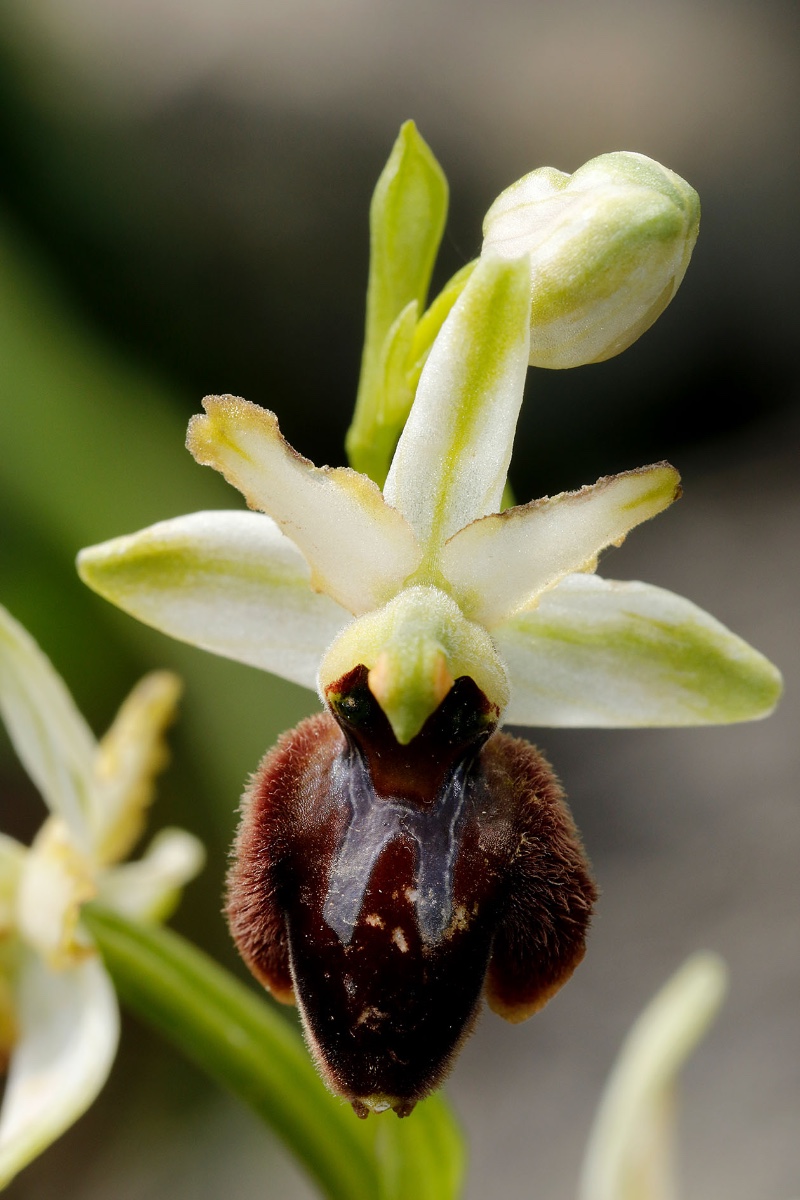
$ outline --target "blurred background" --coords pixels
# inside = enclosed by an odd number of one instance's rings
[[[340,463],[358,374],[367,265],[367,213],[372,188],[402,120],[413,116],[450,177],[452,208],[435,284],[479,251],[482,216],[499,190],[540,164],[568,170],[609,149],[641,150],[686,177],[701,194],[704,224],[691,268],[676,300],[644,339],[614,361],[569,372],[531,371],[511,476],[519,500],[580,485],[602,475],[668,457],[683,471],[684,500],[604,559],[603,574],[665,585],[709,609],[783,667],[788,687],[782,709],[768,722],[719,730],[535,733],[563,779],[603,891],[586,963],[544,1014],[516,1029],[487,1014],[461,1057],[448,1090],[471,1138],[470,1200],[570,1200],[601,1085],[627,1026],[651,994],[694,948],[718,949],[732,967],[732,993],[719,1021],[687,1071],[680,1101],[684,1197],[783,1200],[800,1194],[800,921],[798,777],[798,388],[797,323],[800,13],[788,0],[404,0],[157,0],[7,0],[0,12],[0,533],[0,597],[48,651],[98,733],[139,674],[164,664],[181,672],[188,688],[151,828],[178,822],[198,832],[210,849],[205,875],[189,889],[174,924],[238,971],[218,907],[241,784],[278,733],[317,706],[311,693],[172,642],[138,625],[81,588],[72,564],[79,547],[200,507],[239,507],[240,497],[183,450],[184,427],[205,393],[233,392],[277,410],[287,438],[314,462]],[[254,1119],[131,1021],[110,1084],[90,1114],[8,1189],[9,1200],[149,1200],[153,1197],[307,1198],[311,1188]],[[27,841],[42,821],[42,805],[3,740],[0,758],[0,827]]]

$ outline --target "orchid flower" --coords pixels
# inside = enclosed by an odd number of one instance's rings
[[[14,747],[46,803],[50,814],[29,848],[0,833],[0,1051],[9,1068],[0,1116],[0,1188],[75,1122],[97,1096],[111,1069],[120,1030],[115,991],[80,915],[81,905],[92,898],[126,916],[159,920],[170,913],[181,887],[202,867],[203,849],[193,836],[175,828],[160,832],[139,862],[123,862],[140,835],[153,792],[153,779],[167,762],[162,732],[172,719],[180,688],[177,678],[166,671],[149,674],[132,691],[105,737],[97,743],[64,685],[31,636],[0,607],[0,707]]]
[[[581,489],[500,511],[530,353],[535,255],[506,259],[489,247],[415,326],[418,296],[399,292],[379,325],[385,348],[368,369],[367,396],[402,360],[407,382],[425,361],[382,491],[367,475],[345,468],[316,467],[287,445],[273,413],[233,396],[209,397],[190,423],[187,444],[197,461],[220,471],[255,511],[208,512],[177,518],[81,552],[78,571],[91,588],[163,632],[318,690],[326,711],[286,735],[266,757],[246,797],[227,909],[234,937],[255,975],[281,1000],[298,1002],[310,1047],[329,1086],[351,1100],[358,1115],[390,1107],[403,1116],[439,1082],[476,1014],[481,995],[508,1020],[521,1020],[544,1004],[579,963],[595,891],[579,839],[550,768],[532,747],[496,731],[498,725],[611,726],[691,725],[753,719],[771,711],[781,679],[764,657],[689,601],[647,584],[609,582],[594,574],[599,555],[678,498],[678,474],[667,462],[624,472]],[[667,289],[676,287],[675,254],[652,256],[649,242],[643,256],[628,255],[634,275],[667,272]],[[687,245],[696,236],[696,220],[671,225],[667,237]],[[591,202],[577,211],[595,243]],[[437,186],[435,172],[416,172],[413,185]],[[642,331],[641,313],[627,298],[624,309]],[[576,255],[576,238],[568,238],[567,269]]]

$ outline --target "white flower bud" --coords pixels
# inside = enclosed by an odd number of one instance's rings
[[[503,192],[485,215],[483,250],[510,259],[530,254],[532,291],[530,364],[550,368],[565,368],[606,360],[628,347],[655,321],[674,295],[686,271],[698,232],[700,209],[697,193],[680,177],[644,155],[618,151],[595,158],[571,175],[546,167],[531,172]]]

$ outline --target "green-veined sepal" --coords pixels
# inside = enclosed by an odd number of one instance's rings
[[[772,711],[781,693],[781,674],[765,657],[693,603],[664,589],[638,582],[614,582],[591,575],[570,575],[542,596],[537,607],[519,613],[493,631],[494,640],[510,674],[511,693],[505,721],[522,725],[596,727],[686,726],[727,723],[762,718]]]
[[[408,381],[414,395],[422,370],[440,330],[451,310],[460,296],[477,265],[478,260],[472,260],[454,274],[431,303],[429,307],[416,324],[410,351],[408,370]]]
[[[84,582],[125,611],[165,633],[218,654],[261,668],[313,690],[322,653],[351,618],[349,613],[332,599],[311,589],[309,568],[302,554],[268,517],[256,513],[236,511],[200,512],[162,522],[139,532],[83,550],[77,563]]]
[[[91,791],[95,740],[63,682],[31,635],[0,605],[0,712],[20,760],[52,812],[64,818],[76,840],[87,849],[90,843]]]

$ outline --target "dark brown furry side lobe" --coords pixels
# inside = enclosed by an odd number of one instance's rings
[[[598,894],[582,844],[561,788],[546,761],[528,742],[498,733],[485,748],[485,769],[501,777],[489,787],[494,791],[508,788],[516,799],[515,851],[508,869],[506,907],[496,932],[485,987],[486,1000],[493,1010],[510,1022],[520,1022],[541,1009],[569,978],[585,954],[585,938]]]
[[[322,714],[300,723],[265,757],[245,797],[228,886],[227,914],[233,936],[249,968],[281,1001],[298,1001],[308,1043],[326,1082],[361,1114],[390,1106],[402,1116],[441,1082],[476,1016],[482,993],[500,1015],[517,1022],[541,1007],[569,976],[582,957],[595,890],[574,824],[549,766],[530,744],[492,731],[484,700],[471,680],[460,680],[411,746],[398,747],[357,672],[348,684],[358,722]]]
[[[239,952],[254,975],[281,1003],[295,1004],[284,913],[278,899],[278,879],[294,845],[293,828],[305,802],[313,809],[318,804],[314,782],[323,784],[333,758],[344,747],[344,737],[336,724],[327,713],[319,713],[283,735],[266,755],[244,796],[227,884],[226,912],[230,930]]]

